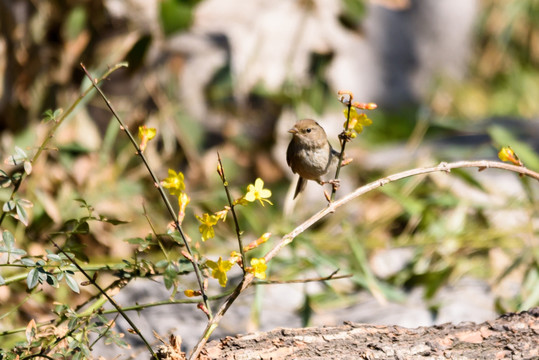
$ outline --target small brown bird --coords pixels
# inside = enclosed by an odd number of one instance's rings
[[[340,153],[333,149],[328,140],[324,129],[315,121],[311,119],[303,119],[298,122],[289,131],[293,136],[287,150],[287,162],[293,172],[299,174],[299,178],[294,195],[294,200],[305,187],[307,180],[313,180],[322,185],[328,183],[339,185],[337,180],[324,181],[320,178],[329,172],[333,165],[337,163]]]

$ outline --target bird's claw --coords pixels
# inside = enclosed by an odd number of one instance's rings
[[[338,135],[338,137],[340,141],[342,146],[342,141],[347,142],[351,141],[352,138],[348,132],[344,131]]]
[[[340,180],[338,179],[331,179],[333,180],[325,181],[320,181],[321,186],[322,185],[326,184],[330,184],[332,185],[334,190],[338,190],[338,189],[340,186]]]
[[[340,180],[338,179],[332,179],[327,182],[333,186],[333,189],[338,190],[338,189],[340,186]]]

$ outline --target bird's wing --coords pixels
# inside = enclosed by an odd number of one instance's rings
[[[294,144],[292,140],[289,145],[288,145],[286,157],[288,166],[290,166],[292,169],[295,174],[295,172],[291,165],[293,153],[294,153]]]

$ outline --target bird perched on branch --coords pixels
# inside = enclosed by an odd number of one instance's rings
[[[328,173],[338,162],[340,153],[332,148],[328,140],[324,129],[315,121],[311,119],[303,119],[298,122],[289,131],[293,136],[287,150],[287,162],[293,172],[298,174],[299,177],[294,196],[294,200],[300,192],[305,188],[307,180],[312,180],[317,182],[322,185],[329,183],[336,187],[339,185],[338,180],[333,180],[325,181],[321,178]]]

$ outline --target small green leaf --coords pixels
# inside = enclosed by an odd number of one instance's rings
[[[65,277],[68,285],[75,293],[80,293],[79,285],[78,284],[74,278],[70,275],[66,273]]]
[[[5,159],[4,163],[8,165],[15,166],[16,166],[22,163],[28,159],[28,158],[25,152],[20,148],[16,146],[15,147],[15,154],[13,154],[9,156]]]
[[[59,286],[58,281],[55,276],[51,275],[52,274],[47,274],[47,276],[46,280],[48,284],[55,288],[58,288]]]
[[[168,261],[165,259],[159,261],[154,265],[158,268],[164,268],[166,265],[167,267]]]
[[[83,221],[77,225],[73,231],[74,234],[88,234],[89,232],[89,226],[87,222]]]
[[[7,213],[13,211],[15,208],[15,202],[13,200],[7,201],[9,202],[4,203],[2,210]]]
[[[34,261],[32,259],[28,258],[23,258],[19,260],[23,265],[30,267],[34,267],[36,265]]]
[[[105,216],[100,216],[99,220],[103,222],[106,222],[111,224],[114,225],[126,224],[130,222],[131,221],[123,221],[118,219],[110,218],[109,218]]]
[[[2,239],[6,247],[10,250],[13,248],[14,242],[15,240],[13,235],[8,230],[4,230],[2,233]]]
[[[47,123],[47,122],[51,121],[55,121],[62,115],[63,111],[63,109],[59,108],[60,109],[56,109],[54,112],[50,109],[46,110],[43,114],[43,122]]]
[[[22,222],[25,226],[28,226],[28,220],[29,222],[28,215],[28,214],[24,207],[18,202],[17,201],[16,206],[17,219]]]
[[[29,200],[25,199],[18,199],[17,198],[16,203],[26,208],[31,208],[33,207],[33,203]]]
[[[24,169],[27,175],[30,175],[32,171],[32,163],[29,161],[24,161]]]
[[[49,254],[47,254],[47,258],[51,261],[62,262],[62,258],[59,255],[51,253]]]
[[[27,278],[27,283],[28,289],[33,289],[37,284],[39,280],[39,273],[37,269],[38,268],[34,268],[28,273]]]
[[[177,272],[173,264],[169,263],[166,268],[164,274],[164,283],[166,288],[169,289],[173,286],[177,276]]]
[[[0,188],[5,188],[11,185],[12,182],[10,177],[7,173],[0,169]]]

